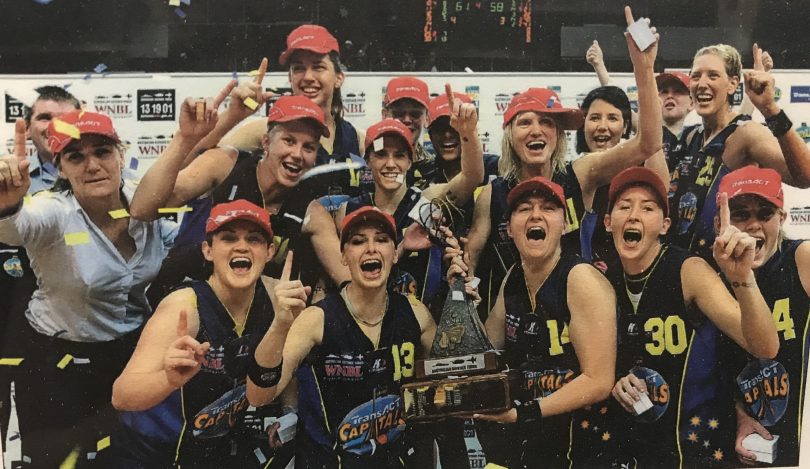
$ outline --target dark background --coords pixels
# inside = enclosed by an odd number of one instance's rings
[[[2,23],[0,30],[0,73],[42,73],[87,72],[102,62],[112,71],[178,72],[243,71],[254,69],[261,55],[271,58],[271,70],[279,70],[276,59],[284,47],[286,34],[301,23],[318,23],[330,29],[341,43],[343,59],[350,71],[459,71],[467,67],[477,71],[590,71],[583,55],[593,39],[600,39],[610,71],[631,71],[621,30],[625,27],[622,10],[625,0],[503,0],[507,16],[512,3],[531,2],[531,42],[525,43],[525,30],[499,25],[498,1],[438,0],[194,0],[180,7],[187,16],[183,20],[165,0],[0,0]],[[689,67],[693,54],[700,46],[720,42],[730,43],[742,51],[745,66],[751,65],[751,43],[756,41],[773,55],[776,68],[810,68],[810,0],[779,1],[771,0],[630,0],[636,16],[650,16],[663,35],[658,67]],[[445,26],[440,17],[433,27],[448,31],[447,41],[424,42],[425,9],[431,2],[436,20],[445,2],[450,14],[459,7],[456,25]],[[465,12],[470,3],[474,12]]]

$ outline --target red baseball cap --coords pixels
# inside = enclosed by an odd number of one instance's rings
[[[414,148],[412,142],[412,133],[409,128],[396,119],[391,118],[387,118],[374,124],[368,128],[366,132],[364,148],[367,151],[374,141],[387,134],[393,134],[402,137],[407,143],[410,153],[411,158],[413,158]]]
[[[428,112],[431,124],[441,117],[445,117],[450,115],[450,108],[448,99],[446,94],[444,93],[430,100],[428,108]],[[453,92],[453,96],[455,100],[465,103],[472,104],[472,101],[469,96],[463,93]]]
[[[689,92],[690,76],[684,73],[677,71],[671,71],[658,74],[655,78],[656,80],[657,87],[659,91],[668,84],[674,83],[688,93]]]
[[[286,50],[280,55],[279,62],[281,66],[286,66],[289,58],[292,53],[299,49],[308,50],[320,54],[327,54],[332,51],[340,53],[339,45],[337,39],[324,27],[317,25],[302,25],[295,29],[288,35],[286,40],[287,46]]]
[[[329,137],[330,131],[326,125],[323,110],[311,100],[304,96],[281,96],[272,106],[268,113],[268,122],[287,122],[299,119],[309,119],[314,121],[319,127],[323,136]]]
[[[117,134],[109,117],[103,114],[79,110],[75,110],[60,116],[51,120],[48,127],[48,145],[52,153],[56,154],[60,152],[73,140],[80,140],[82,134],[92,134],[104,136],[112,140],[117,143],[120,143],[120,139]]]
[[[428,107],[429,97],[428,85],[423,81],[415,77],[409,76],[402,76],[393,78],[388,82],[383,102],[383,105],[386,107],[399,100],[404,99],[411,99],[416,101],[426,108]]]
[[[564,108],[558,95],[552,90],[544,88],[530,88],[526,91],[518,94],[513,97],[507,109],[504,114],[503,127],[505,128],[514,117],[519,113],[528,111],[532,111],[547,114],[555,114],[554,118],[559,124],[563,130],[575,130],[581,128],[584,122],[584,117],[581,109],[571,108]]]
[[[615,176],[612,180],[609,189],[609,201],[608,212],[611,211],[618,197],[627,189],[631,187],[642,186],[646,187],[652,190],[657,199],[657,201],[663,212],[665,217],[669,217],[668,191],[660,177],[653,171],[645,167],[632,167],[624,170]]]
[[[217,204],[211,210],[209,217],[206,222],[205,229],[206,234],[211,233],[221,228],[225,225],[236,220],[244,220],[252,222],[259,226],[272,240],[273,233],[270,221],[270,215],[268,211],[244,199],[239,199],[231,202]]]
[[[565,197],[563,189],[561,186],[546,178],[538,176],[524,181],[515,186],[507,195],[507,201],[510,211],[525,197],[533,193],[544,193],[552,196],[552,200],[558,203],[561,207],[565,207]]]
[[[396,243],[397,236],[396,231],[396,223],[391,215],[373,206],[364,206],[348,214],[343,218],[340,231],[341,239],[341,251],[352,233],[352,228],[362,225],[373,223],[378,224],[391,238]]]
[[[728,194],[729,200],[740,195],[753,194],[761,197],[780,208],[784,207],[784,196],[782,186],[782,179],[778,172],[769,168],[762,168],[752,165],[748,165],[727,174],[722,178],[718,190],[718,194],[724,192]]]

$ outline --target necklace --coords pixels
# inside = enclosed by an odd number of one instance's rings
[[[661,246],[661,248],[653,261],[649,267],[636,276],[630,275],[623,271],[623,275],[625,286],[625,290],[631,303],[635,314],[637,311],[638,305],[645,290],[648,281],[655,269],[658,263],[662,258],[667,249],[668,246]],[[641,284],[641,289],[638,288],[638,284]],[[631,289],[631,284],[635,288]]]
[[[536,294],[542,287],[545,282],[551,274],[556,268],[560,260],[560,255],[557,255],[556,259],[553,266],[546,275],[540,283],[537,288],[533,293],[528,284],[525,273],[525,268],[524,271],[524,282],[526,286],[527,292],[532,310],[534,313],[536,309]]]
[[[358,322],[369,327],[375,327],[381,324],[385,316],[389,303],[389,298],[386,293],[385,305],[382,312],[379,317],[379,318],[373,321],[369,321],[358,316],[358,315],[355,311],[354,307],[348,296],[348,285],[341,290],[341,297],[343,298],[346,305],[347,309],[353,318]]]

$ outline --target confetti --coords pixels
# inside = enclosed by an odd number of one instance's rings
[[[234,70],[232,73],[232,77],[234,80],[238,80],[238,72]]]
[[[234,200],[238,187],[237,185],[233,185],[229,195],[228,200]]]
[[[111,443],[111,441],[110,436],[106,436],[97,442],[97,451],[99,452],[109,447]]]
[[[90,359],[88,358],[84,358],[74,357],[73,359],[73,363],[78,365],[89,364],[90,364]]]
[[[137,170],[138,168],[139,163],[138,159],[133,157],[130,162],[130,169],[133,170]]]
[[[178,7],[179,8],[175,8],[174,12],[178,17],[182,19],[186,19],[187,15],[183,10]]]
[[[248,75],[252,77],[257,76],[259,74],[259,70],[257,69],[249,72]]]
[[[69,136],[74,139],[81,139],[80,130],[76,126],[63,121],[59,119],[53,119],[54,126],[54,130],[58,132]]]
[[[107,65],[103,63],[98,64],[93,70],[96,73],[102,73],[108,69]]]
[[[191,5],[191,0],[181,0],[182,3],[189,6]]]
[[[125,209],[117,209],[119,210],[108,211],[109,215],[114,219],[117,219],[126,218],[130,216],[127,210]]]
[[[168,207],[160,208],[158,209],[158,213],[164,214],[169,213],[173,213],[190,212],[193,210],[192,207],[187,206],[184,206],[180,207]]]
[[[263,453],[260,448],[254,448],[254,453],[259,462],[259,464],[263,464],[268,461],[266,457]]]
[[[72,233],[65,233],[65,241],[66,245],[71,246],[84,244],[88,244],[90,241],[90,237],[88,232],[76,232]]]
[[[0,365],[13,366],[17,366],[21,364],[23,360],[23,358],[0,358]]]
[[[384,147],[384,142],[383,138],[378,138],[373,141],[373,151],[379,151],[383,149]]]
[[[169,6],[173,6],[177,7],[180,6],[180,0],[169,0]]]
[[[243,100],[244,105],[252,110],[254,110],[258,107],[258,103],[256,101],[249,97],[248,97]]]
[[[452,300],[455,301],[464,301],[465,299],[464,293],[460,291],[453,291],[452,294]]]
[[[58,363],[56,366],[60,369],[65,369],[68,364],[73,360],[73,356],[69,354],[66,354]]]
[[[26,194],[23,198],[23,203],[26,204],[30,203],[31,201],[31,196],[27,195]]]
[[[74,448],[64,461],[60,464],[59,469],[74,469],[77,464],[79,456],[79,448]]]
[[[34,0],[35,3],[42,5],[46,5],[50,4],[53,0]]]

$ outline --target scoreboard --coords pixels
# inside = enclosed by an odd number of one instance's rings
[[[423,41],[427,43],[443,43],[459,45],[502,47],[532,42],[532,0],[425,0],[425,19],[423,31]]]

